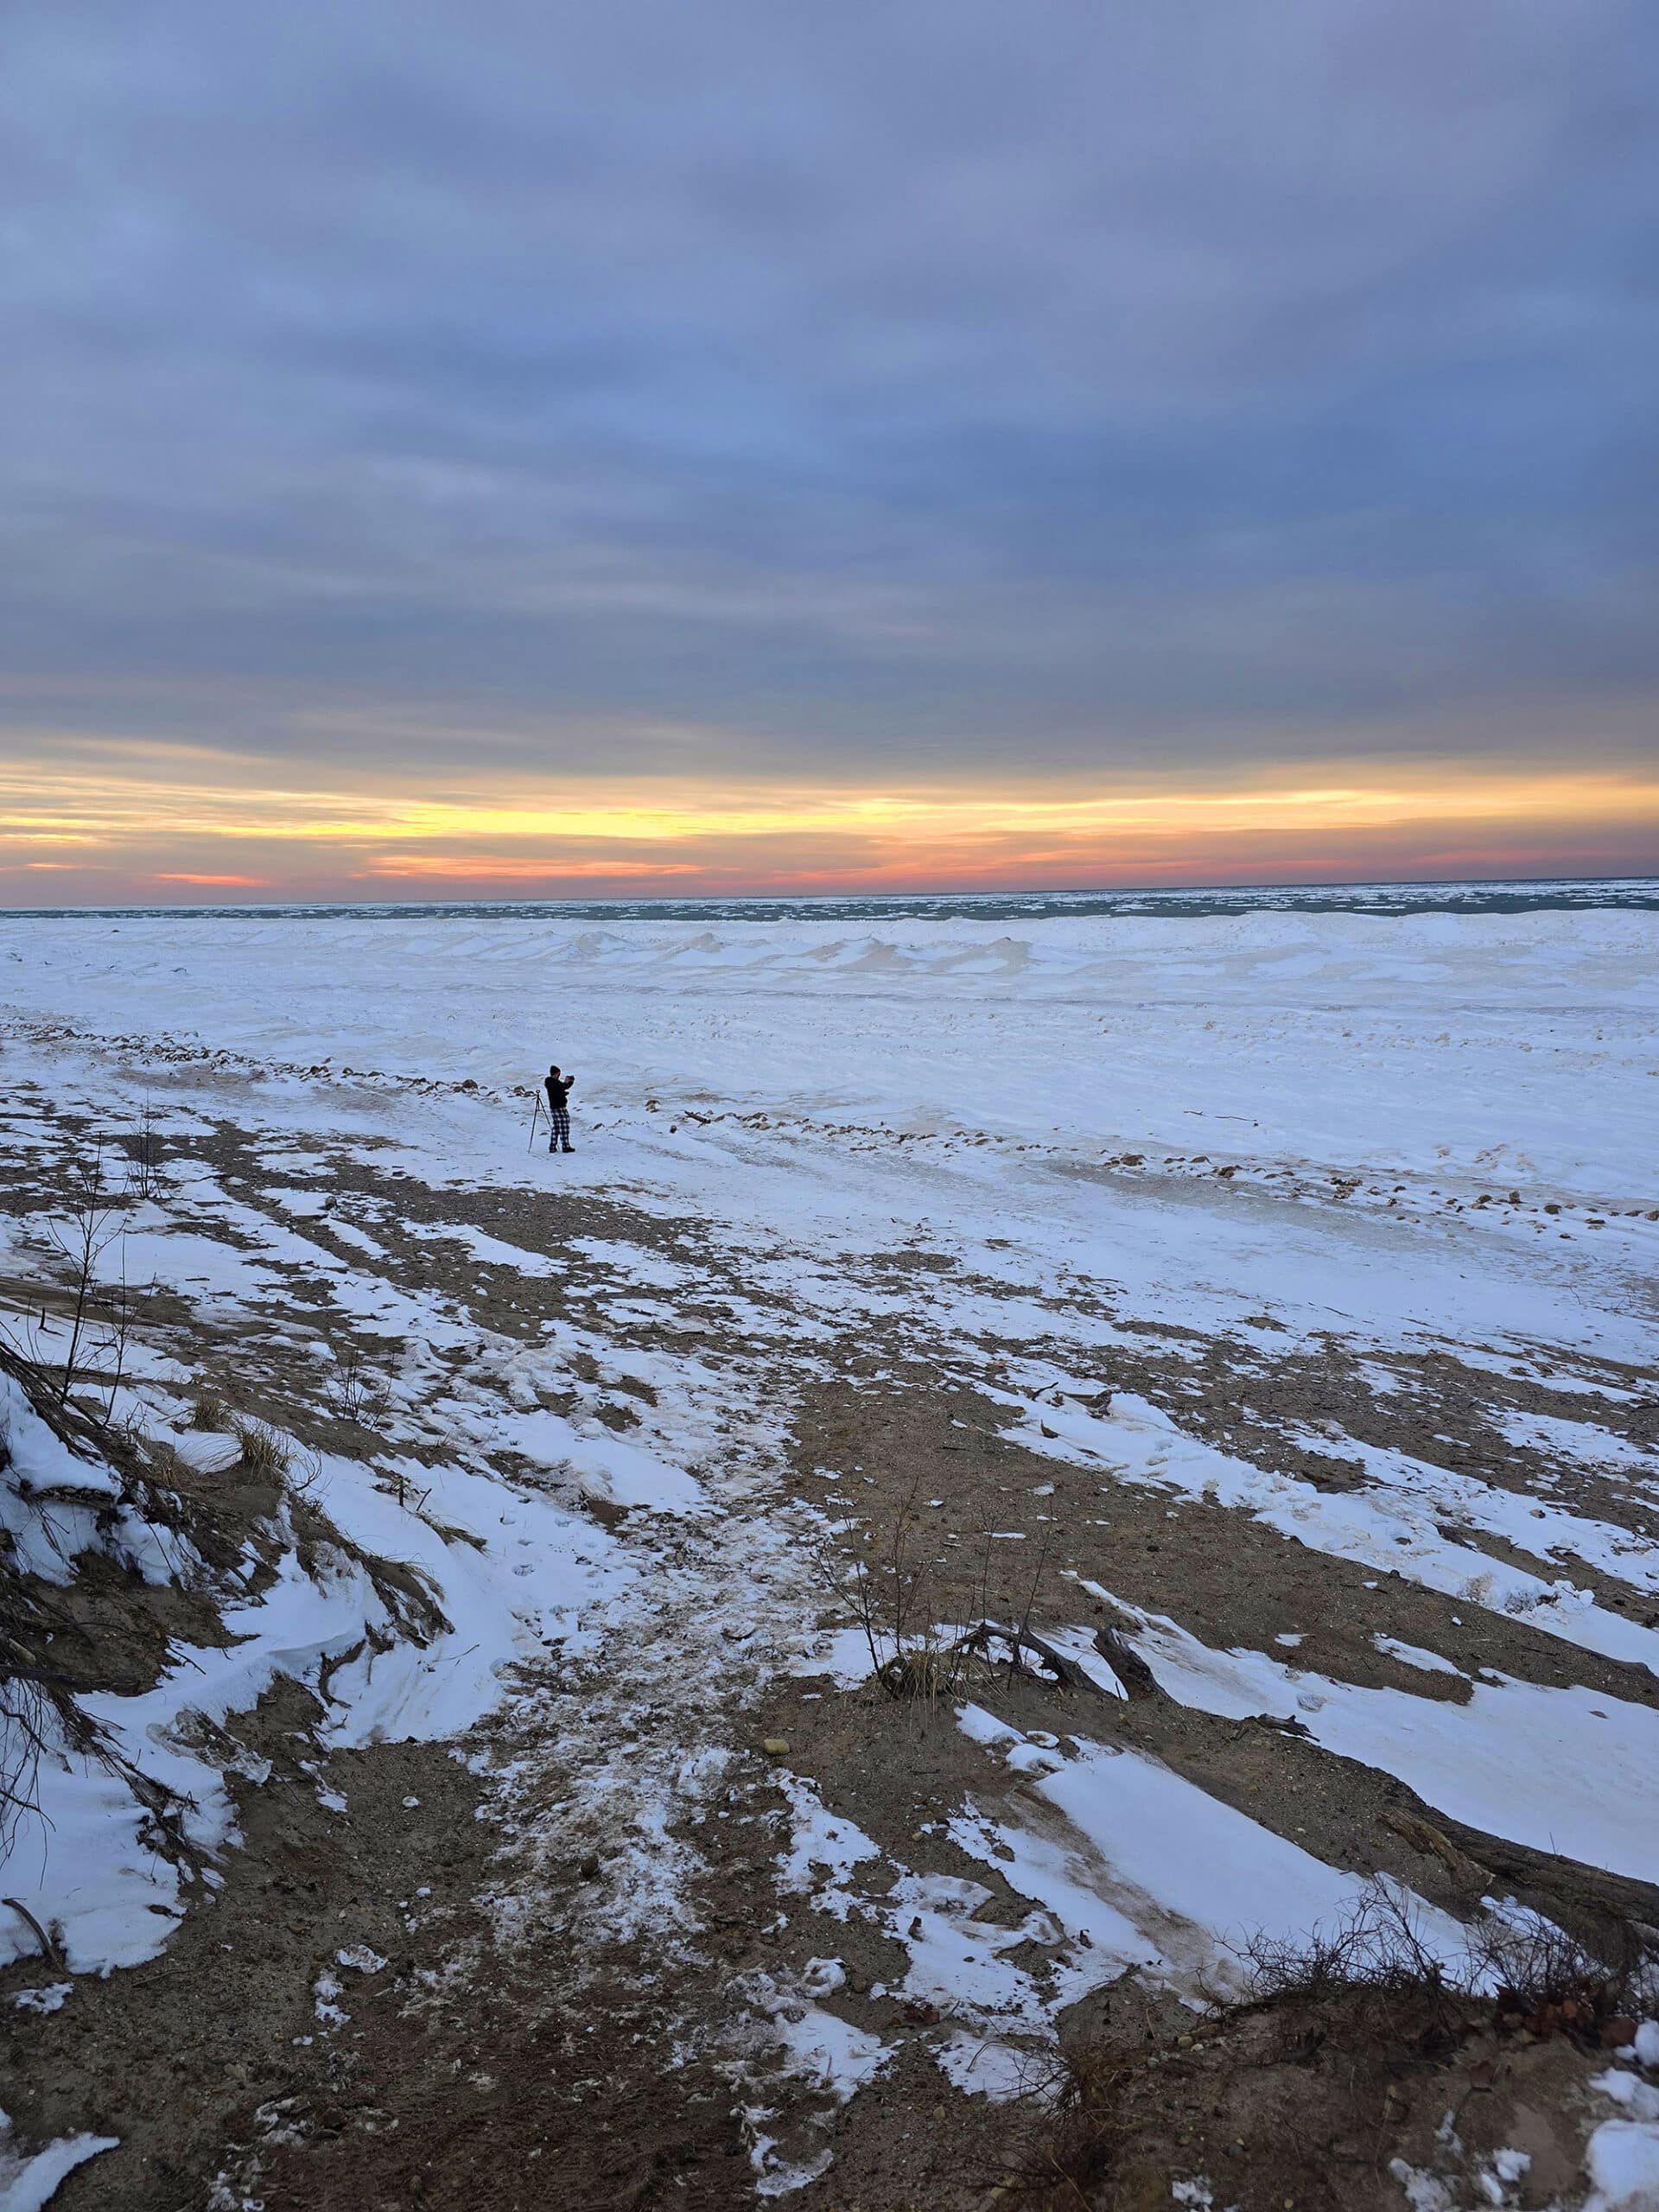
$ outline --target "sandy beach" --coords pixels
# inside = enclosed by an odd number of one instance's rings
[[[1581,2202],[1629,2127],[1659,2120],[1659,2031],[1608,2088],[1639,2019],[1511,2020],[1489,1962],[1494,1926],[1590,1948],[1659,1924],[1659,1398],[1655,1390],[1659,915],[1592,911],[866,922],[10,917],[1,952],[0,1288],[7,1618],[57,1703],[0,1884],[5,2105],[20,2139],[61,2163],[61,2207],[724,2206],[780,2196],[810,2211],[1077,2202],[1077,2159],[1110,2157],[1114,2203],[1362,2207]],[[1382,1899],[1462,1994],[1436,2031],[1264,1993],[1262,1960],[1374,1914]],[[575,1072],[570,1157],[531,1129],[532,1085],[550,1058]],[[75,1329],[74,1236],[99,1217],[67,1407],[45,1402]],[[1077,2081],[1109,2080],[1113,2131],[1079,2148]]]

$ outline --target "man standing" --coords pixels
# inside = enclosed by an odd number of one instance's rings
[[[561,1150],[567,1154],[574,1151],[569,1133],[569,1096],[575,1077],[563,1077],[557,1065],[550,1066],[543,1084],[548,1103],[550,1131],[550,1154]]]

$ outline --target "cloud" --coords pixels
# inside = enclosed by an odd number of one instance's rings
[[[1287,0],[1268,11],[1188,0],[1158,9],[1061,0],[1029,20],[983,0],[779,10],[771,0],[630,0],[622,7],[300,1],[266,11],[15,0],[0,106],[10,317],[0,370],[0,752],[22,766],[124,747],[159,794],[175,747],[242,760],[259,788],[559,791],[605,775],[856,789],[929,779],[1179,778],[1329,760],[1637,763],[1659,699],[1652,238],[1659,165],[1650,86],[1659,22],[1634,0]]]
[[[663,857],[650,859],[582,859],[440,853],[434,854],[403,852],[377,856],[362,873],[363,879],[434,879],[453,883],[484,884],[512,883],[523,885],[593,879],[613,882],[646,877],[653,881],[704,873],[700,864]]]

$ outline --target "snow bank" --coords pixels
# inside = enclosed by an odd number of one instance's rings
[[[444,1527],[407,1510],[359,1462],[323,1458],[315,1495],[351,1548],[313,1546],[303,1567],[285,1518],[271,1536],[284,1544],[274,1580],[259,1596],[221,1607],[226,1644],[182,1649],[153,1687],[138,1695],[86,1693],[76,1702],[103,1732],[109,1758],[78,1751],[54,1727],[36,1779],[37,1807],[21,1816],[6,1868],[6,1887],[56,1938],[71,1970],[106,1972],[155,1956],[186,1908],[194,1871],[162,1837],[148,1800],[158,1789],[174,1802],[188,1850],[209,1863],[239,1839],[226,1770],[202,1750],[200,1722],[220,1725],[252,1707],[279,1676],[319,1689],[331,1663],[321,1739],[351,1747],[390,1739],[442,1740],[469,1728],[500,1696],[500,1674],[518,1655],[575,1632],[582,1610],[618,1583],[614,1547],[604,1533],[545,1499],[454,1468],[442,1476]],[[31,1509],[17,1484],[30,1478],[95,1500],[107,1519],[119,1488],[112,1471],[77,1460],[34,1413],[16,1386],[0,1377],[15,1451],[0,1490],[26,1530],[21,1556],[41,1554],[60,1584],[94,1541],[149,1569],[151,1580],[185,1572],[173,1536],[141,1551],[118,1513],[109,1534],[96,1529],[92,1505],[73,1507],[86,1525],[59,1523],[49,1550],[26,1535]],[[407,1567],[442,1613],[435,1632],[391,1607],[361,1554]],[[38,1942],[19,1914],[0,1916],[0,1964],[35,1953]],[[262,1762],[232,1763],[248,1780],[263,1780]]]

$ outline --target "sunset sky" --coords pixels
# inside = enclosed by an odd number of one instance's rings
[[[11,0],[0,73],[0,906],[1646,873],[1659,857],[1659,12],[1625,0],[292,0],[257,10],[207,0]]]

